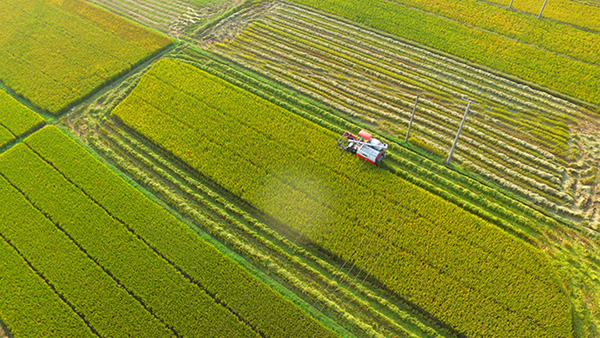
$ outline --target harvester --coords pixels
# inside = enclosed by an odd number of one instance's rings
[[[383,159],[385,157],[388,146],[387,144],[382,142],[375,138],[366,130],[361,130],[357,136],[347,131],[338,139],[337,144],[340,148],[351,153],[355,154],[359,157],[364,159],[364,160],[374,164],[379,164]]]

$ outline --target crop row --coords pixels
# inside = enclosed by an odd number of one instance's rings
[[[307,50],[321,57],[312,59],[319,63],[325,63],[325,69],[332,68],[339,71],[343,71],[347,74],[353,73],[343,66],[349,62],[355,64],[353,68],[359,67],[365,73],[366,77],[378,82],[385,81],[378,85],[380,89],[388,82],[398,85],[413,83],[420,87],[424,85],[430,88],[437,87],[435,77],[439,76],[436,71],[428,74],[421,72],[414,74],[414,70],[407,70],[397,66],[383,58],[373,58],[373,54],[377,55],[377,50],[373,51],[373,47],[367,48],[349,45],[344,45],[343,54],[332,50],[339,50],[341,42],[337,42],[338,38],[321,34],[309,33],[301,25],[288,26],[290,22],[298,23],[297,19],[289,22],[287,17],[282,21],[277,20],[275,27],[280,27],[279,32],[273,32],[273,22],[266,31],[264,25],[259,33],[284,42],[293,45],[295,49]],[[402,102],[405,107],[411,106],[412,102],[404,98],[393,95],[383,95],[371,89],[367,86],[361,86],[359,79],[352,78],[353,82],[349,86],[355,86],[361,90],[350,93],[360,97],[366,94],[384,100],[389,103],[397,103]],[[488,122],[481,121],[474,128],[482,128],[478,131],[473,132],[481,137],[485,137],[485,133],[492,133],[493,136],[505,139],[507,134]],[[460,113],[425,97],[423,103],[443,114],[460,118]],[[451,95],[443,99],[447,100],[462,94],[461,90],[455,93],[451,87],[438,89]],[[306,46],[306,40],[315,41],[315,37],[310,35],[316,35],[320,40],[318,44],[311,43]],[[498,140],[488,139],[487,141],[492,144],[502,144]],[[519,149],[505,146],[511,152],[519,152]],[[296,40],[304,42],[304,47],[298,47]],[[257,36],[249,32],[251,41]],[[528,153],[522,153],[526,158]],[[338,65],[332,64],[331,60]],[[357,60],[367,60],[362,62]],[[517,143],[517,147],[522,145]],[[412,62],[410,59],[405,61]]]
[[[359,162],[354,158],[334,152],[322,141],[336,138],[333,134],[256,97],[185,65],[170,61],[161,61],[145,76],[131,94],[112,113],[234,194],[343,258],[347,257],[366,231],[376,238],[388,238],[392,228],[401,235],[394,238],[391,253],[371,248],[352,259],[363,269],[372,269],[374,276],[395,291],[461,331],[471,334],[508,334],[516,322],[522,335],[570,335],[569,305],[546,264],[539,254],[456,207],[407,183],[386,171],[366,167],[359,175],[377,183],[368,186],[351,176]],[[367,266],[374,254],[381,257],[381,265]],[[345,196],[363,196],[359,208]],[[291,134],[312,135],[301,142],[289,138]],[[261,146],[239,148],[241,141]],[[467,253],[469,262],[458,258]],[[522,302],[515,294],[527,295]],[[469,318],[459,320],[459,313]],[[165,86],[171,86],[173,90],[165,91]]]
[[[395,125],[406,125],[409,117],[411,103],[407,99],[388,96],[373,102],[374,95],[363,87],[357,91],[344,84],[331,80],[331,75],[317,77],[301,70],[294,70],[295,62],[283,59],[284,50],[275,50],[277,42],[272,34],[261,30],[261,34],[268,34],[268,50],[257,51],[267,44],[254,34],[249,39],[240,37],[233,44],[224,46],[226,53],[218,52],[228,58],[245,52],[256,53],[256,61],[251,63],[238,56],[235,61],[258,71],[265,71],[271,77],[300,90],[304,93],[321,101],[328,102],[335,108],[360,120],[364,120],[366,115],[376,113],[382,118],[391,119]],[[506,132],[494,132],[494,127],[487,122],[476,119],[476,127],[467,127],[462,143],[458,147],[463,150],[456,158],[461,159],[467,156],[465,163],[474,163],[474,167],[481,167],[479,172],[488,173],[492,170],[494,179],[513,190],[526,192],[525,196],[532,196],[531,190],[555,203],[563,204],[569,197],[560,191],[559,166],[541,158],[538,154],[530,154],[527,147],[520,151],[521,143],[506,138]],[[428,134],[435,140],[434,144],[440,144],[445,147],[450,144],[458,122],[457,113],[424,99],[421,103],[416,119],[415,129],[419,132]],[[351,71],[348,66],[339,71],[347,76],[355,72],[357,78],[369,78],[368,74],[357,74],[355,65]],[[300,48],[306,51],[311,47],[307,45],[319,38],[301,38]],[[321,59],[319,65],[324,64],[329,73],[337,67]],[[323,53],[324,49],[310,49],[310,54]],[[541,171],[538,167],[543,164],[552,171]],[[341,60],[353,62],[357,59],[346,56]],[[353,76],[351,85],[356,88],[357,79]],[[296,44],[283,36],[283,40],[291,45]],[[248,36],[254,32],[252,28],[242,35]],[[325,51],[325,57],[331,59],[331,51]],[[512,174],[508,181],[503,177],[507,173]],[[277,24],[270,22],[270,30]],[[357,102],[364,97],[365,103]],[[270,64],[263,61],[273,59]],[[340,59],[339,64],[344,64]]]
[[[72,308],[96,334],[103,336],[171,336],[172,334],[164,325],[156,320],[144,307],[80,249],[64,232],[29,203],[27,199],[6,180],[2,177],[1,184],[3,199],[0,227],[0,232],[45,279],[49,280],[53,289],[62,299],[66,299]],[[14,158],[24,146],[16,146],[2,155],[0,162],[3,166],[8,157]],[[20,321],[25,314],[20,314],[16,320]]]
[[[220,334],[235,334],[231,331],[227,333],[228,328],[240,320],[267,336],[285,336],[290,324],[302,320],[313,321],[301,309],[286,300],[200,238],[190,229],[178,221],[159,206],[150,202],[147,198],[132,187],[123,185],[122,180],[75,143],[54,128],[46,128],[26,139],[26,143],[38,152],[40,156],[54,166],[79,189],[105,209],[115,219],[128,225],[130,231],[134,233],[171,265],[175,266],[178,272],[203,289],[222,306],[234,311],[238,319],[231,315],[225,320],[213,311],[200,311],[197,305],[193,306],[204,319],[210,321],[213,329],[220,326]],[[313,325],[314,329],[308,336],[328,336],[333,334],[320,325]],[[167,289],[172,296],[164,296],[171,302],[185,302],[174,295],[174,286]],[[148,276],[155,288],[161,283]],[[179,313],[185,313],[185,304],[180,304]],[[102,185],[95,184],[101,176]],[[158,294],[161,287],[153,291]],[[186,325],[198,325],[191,322]]]
[[[329,36],[314,32],[314,28],[310,27],[313,32],[309,33],[305,30],[309,28],[298,25],[291,27],[285,22],[277,20],[276,26],[282,27],[276,33],[271,26],[267,29],[263,26],[258,33],[280,41],[287,45],[292,45],[295,50],[317,52],[320,58],[311,57],[311,62],[324,63],[324,69],[343,71],[350,74],[344,65],[348,62],[354,63],[355,67],[359,67],[366,77],[382,83],[377,85],[380,89],[385,87],[386,82],[395,85],[402,86],[411,83],[417,86],[413,91],[418,91],[418,87],[425,85],[431,88],[436,87],[436,80],[432,81],[427,79],[439,76],[435,70],[431,74],[415,73],[415,69],[407,70],[394,66],[383,58],[373,58],[373,54],[377,55],[377,50],[350,45],[344,45],[344,53],[332,52],[340,49],[339,43],[334,43],[337,39],[341,44],[345,40],[338,40],[338,37]],[[351,86],[356,86],[354,81],[359,84],[360,92],[366,92],[370,95],[393,102],[402,102],[405,107],[413,103],[401,97],[396,97],[392,94],[384,94],[374,91],[367,86],[360,87],[360,83],[353,76]],[[448,115],[458,115],[458,113],[432,101],[425,96],[424,103]],[[311,43],[299,48],[298,42],[307,40],[318,41],[318,44]],[[462,92],[452,92],[452,88],[440,88],[454,97]],[[248,33],[251,40],[256,38],[256,31]],[[492,126],[485,126],[492,129],[487,132],[493,132],[497,129]],[[298,62],[298,57],[291,60]],[[413,62],[410,60],[402,60],[406,62]],[[291,17],[292,22],[297,21]],[[447,101],[450,97],[444,97]],[[285,17],[285,21],[290,20]]]
[[[414,65],[409,69],[419,74],[421,79],[433,78],[439,83],[443,83],[442,89],[459,88],[459,93],[448,92],[453,96],[462,93],[487,101],[495,102],[498,106],[492,106],[491,111],[496,119],[512,124],[516,123],[520,126],[529,126],[526,130],[534,131],[541,127],[544,131],[531,134],[535,139],[546,140],[548,134],[553,135],[559,131],[558,135],[570,132],[565,122],[574,123],[580,114],[593,114],[593,112],[552,95],[515,82],[509,79],[439,54],[345,22],[331,18],[319,13],[294,6],[281,7],[277,15],[292,21],[301,20],[304,27],[351,46],[355,44],[364,48],[368,48],[370,53],[381,54],[381,60],[391,59],[400,64]],[[538,148],[531,148],[547,158],[554,159],[555,155],[542,151]],[[508,133],[503,136],[514,142],[519,139],[512,139]],[[530,147],[529,143],[523,141],[519,146]],[[548,141],[542,141],[541,146],[549,146]],[[561,152],[552,151],[557,155]],[[554,128],[547,128],[550,124]],[[420,67],[414,67],[417,63]]]
[[[13,90],[41,108],[55,114],[63,111],[69,106],[87,96],[97,87],[129,69],[135,64],[169,44],[168,39],[155,33],[146,31],[108,12],[94,7],[82,1],[69,0],[60,3],[35,0],[25,1],[3,1],[0,5],[0,22],[2,41],[2,57],[4,61],[0,69],[0,79]]]
[[[353,86],[365,91],[362,93],[344,85],[335,82],[331,82],[327,77],[317,76],[313,76],[306,79],[302,77],[294,76],[290,76],[290,71],[301,74],[301,70],[294,66],[288,64],[286,68],[287,72],[269,65],[265,67],[270,70],[272,74],[278,73],[278,76],[288,77],[292,84],[300,82],[306,88],[308,88],[308,93],[316,92],[323,98],[320,100],[336,100],[336,97],[341,98],[342,105],[334,103],[334,106],[347,113],[361,119],[371,120],[376,123],[375,117],[366,117],[369,115],[380,116],[381,118],[395,122],[401,122],[403,126],[408,118],[408,111],[403,111],[385,102],[392,102],[401,103],[405,108],[409,105],[406,101],[380,93],[374,93],[373,96],[364,94],[364,92],[370,93],[372,89],[353,82]],[[425,108],[419,107],[418,110],[428,117],[420,123],[430,124],[429,118],[438,122],[429,126],[434,129],[453,127],[456,121]],[[354,113],[353,109],[346,106],[353,106],[357,109],[363,110],[363,115]],[[475,132],[475,137],[482,137],[487,138],[485,134],[481,133]],[[235,46],[230,46],[236,50],[243,51],[245,47]],[[269,54],[262,54],[258,55],[264,59],[270,59]],[[382,101],[374,96],[382,96],[390,101]],[[370,108],[369,103],[378,105],[382,108]],[[446,139],[449,143],[450,139],[440,134],[438,137]],[[427,100],[422,100],[421,104],[429,105]],[[416,117],[419,120],[423,119],[421,113]],[[329,95],[329,99],[323,99],[324,95]],[[318,85],[323,82],[328,83],[325,85]],[[247,44],[255,44],[256,40]],[[448,130],[442,132],[447,135]],[[451,112],[447,111],[443,113],[449,113],[453,115]],[[257,51],[252,46],[253,52]],[[475,129],[471,128],[470,133]],[[359,98],[362,102],[357,102]],[[385,110],[391,111],[391,114]],[[417,129],[422,126],[416,126]],[[543,177],[548,175],[540,175]]]
[[[328,12],[425,45],[515,76],[520,78],[589,102],[598,102],[600,98],[600,91],[589,88],[599,88],[600,72],[597,66],[585,63],[531,46],[491,33],[471,28],[444,18],[401,6],[397,3],[380,0],[353,2],[302,0],[296,0],[295,2]],[[561,68],[561,72],[554,71]],[[438,35],[437,32],[446,32]]]
[[[363,40],[380,48],[378,53],[386,53],[387,50],[419,60],[422,67],[427,68],[442,75],[449,75],[457,82],[461,82],[479,91],[489,93],[481,96],[492,96],[495,100],[502,99],[502,106],[506,106],[516,110],[520,107],[525,107],[529,109],[552,108],[546,115],[552,116],[558,122],[564,114],[575,116],[582,108],[575,104],[543,91],[537,90],[508,78],[460,61],[399,39],[343,20],[309,9],[287,4],[277,9],[288,16],[310,22],[311,28],[322,32],[324,27],[329,34],[339,37],[358,35],[362,38],[357,41]],[[521,114],[528,115],[528,110],[522,110]],[[445,76],[439,76],[438,80],[444,81]],[[554,111],[559,112],[558,116]]]
[[[9,245],[0,233],[0,270],[2,274],[0,281],[0,318],[14,337],[39,337],[43,336],[56,337],[93,337],[93,333],[83,320],[63,301],[36,271],[32,269],[29,262],[23,259],[19,252]],[[0,177],[0,197],[4,202],[16,198],[22,197],[13,195],[14,191],[4,179]],[[4,215],[13,212],[19,212],[21,208],[10,211],[3,209],[0,213]],[[3,203],[3,208],[8,208],[9,206]],[[0,217],[4,223],[6,218]]]

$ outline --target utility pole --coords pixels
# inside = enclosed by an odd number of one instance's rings
[[[418,101],[421,95],[422,94],[418,94],[415,101],[412,113],[409,124],[406,136],[405,141],[408,142],[411,128],[415,114],[417,106]]]
[[[511,8],[513,4],[513,1],[515,0],[511,0],[509,5],[508,8]]]
[[[458,130],[457,134],[450,151],[446,162],[449,164],[451,160],[456,146],[463,128],[464,124],[470,108],[471,104],[479,104],[474,101],[468,98],[461,98],[464,100],[468,102],[465,112]]]
[[[539,14],[537,18],[540,19],[545,8],[548,1],[549,0],[544,0],[544,3],[541,10],[540,10]]]

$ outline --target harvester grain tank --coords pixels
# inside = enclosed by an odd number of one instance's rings
[[[357,136],[349,132],[346,132],[338,139],[337,144],[340,148],[351,153],[355,154],[359,157],[373,164],[379,164],[383,159],[385,157],[388,146],[387,144],[382,142],[375,138],[366,130],[361,130]]]

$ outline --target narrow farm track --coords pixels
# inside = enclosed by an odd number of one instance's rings
[[[337,47],[339,47],[338,45]],[[364,56],[364,55],[363,54],[363,56]],[[457,113],[457,115],[458,115],[458,114]]]
[[[428,92],[420,102],[414,128],[416,137],[444,151],[449,148],[462,114],[458,98],[466,95],[482,102],[482,107],[474,108],[475,116],[469,120],[457,148],[456,160],[486,178],[542,206],[551,208],[570,217],[585,217],[586,210],[580,210],[575,201],[580,198],[564,188],[563,176],[567,171],[564,165],[572,126],[576,117],[590,112],[559,99],[517,86],[505,80],[401,43],[354,28],[348,28],[348,24],[284,3],[278,3],[276,9],[258,19],[228,44],[216,44],[213,52],[256,72],[261,72],[275,80],[371,126],[394,134],[403,132],[401,126],[407,124],[414,95],[419,92]],[[512,125],[516,116],[518,124],[536,126],[517,131]],[[495,84],[491,88],[481,83],[486,81]]]
[[[210,18],[213,18],[240,4],[241,0],[213,1],[207,1],[201,4],[190,0],[175,1],[153,0],[134,1],[132,0],[87,0],[90,2],[98,5],[125,17],[129,18],[142,24],[161,31],[171,36],[178,38],[184,38],[204,23],[207,23]]]

